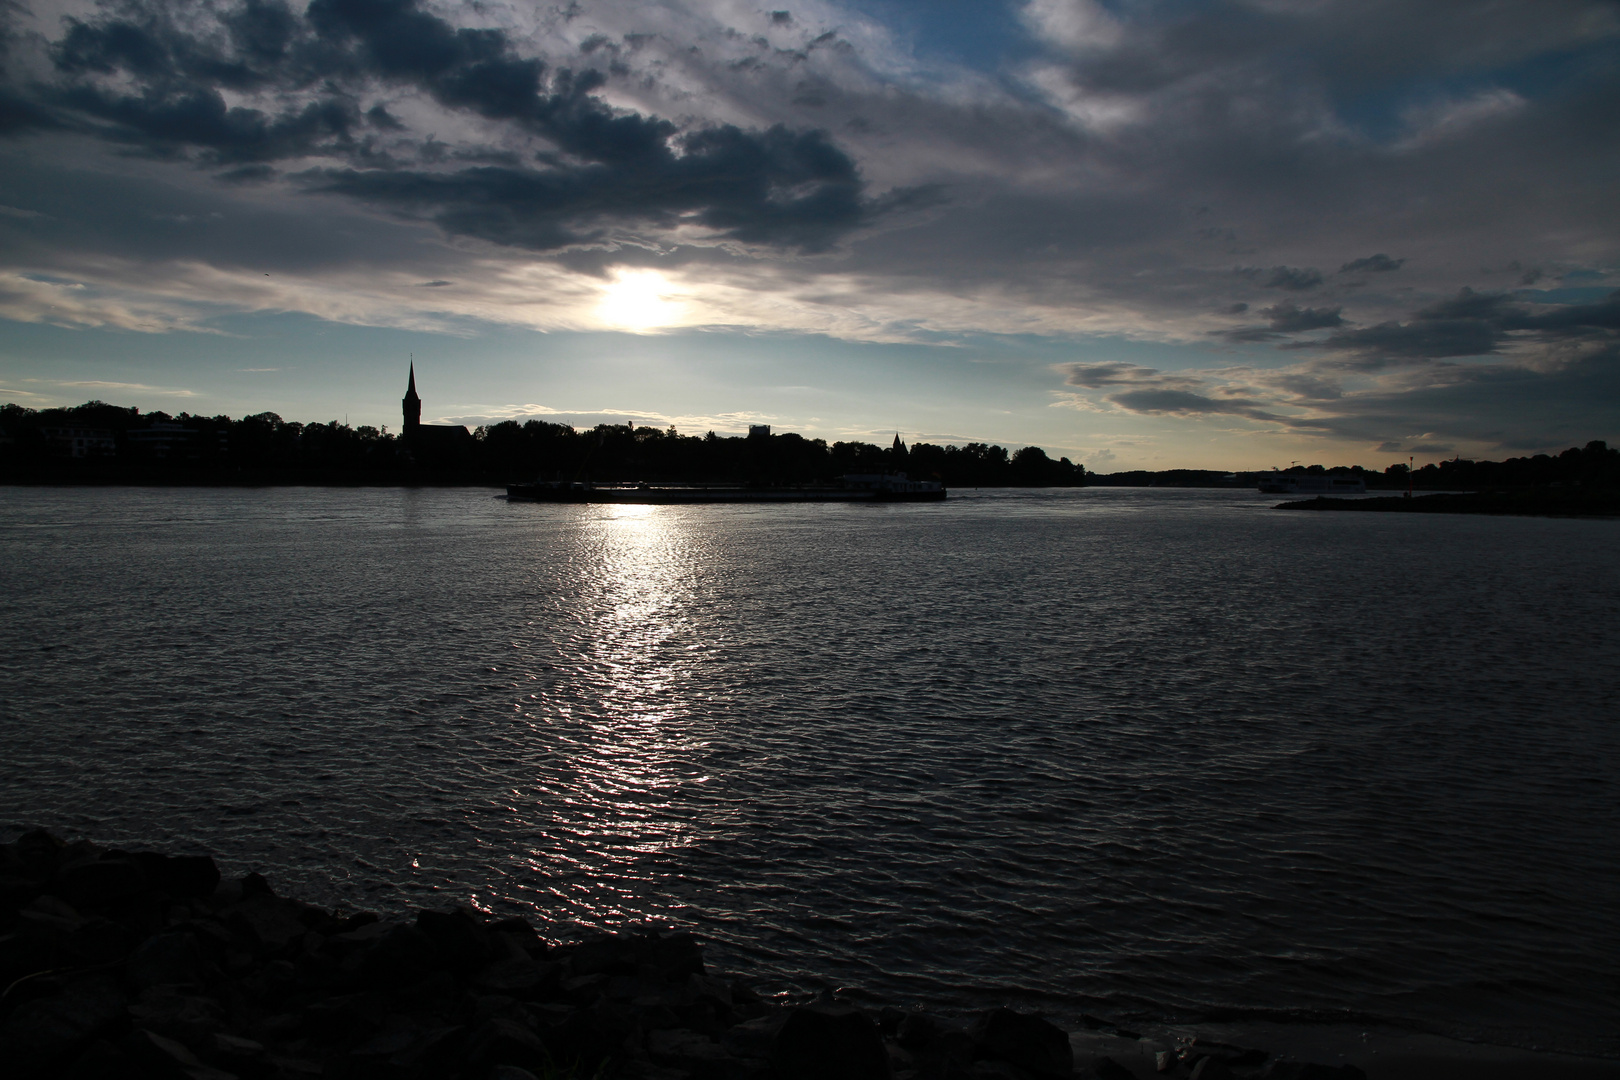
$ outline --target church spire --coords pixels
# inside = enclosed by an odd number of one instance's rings
[[[412,357],[407,391],[402,401],[404,420],[404,433],[408,435],[414,433],[420,425],[421,401],[417,393],[414,377],[414,357]]]

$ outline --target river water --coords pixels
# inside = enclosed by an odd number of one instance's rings
[[[993,1001],[1038,1008],[1071,1025],[1083,1011],[1129,1021],[1223,1017],[1382,1020],[1463,1037],[1620,1057],[1620,521],[1280,513],[1254,492],[1129,489],[959,492],[939,506],[591,507],[508,504],[485,489],[0,489],[0,831],[39,825],[109,843],[213,853],[231,871],[262,870],[281,891],[332,905],[385,911],[458,902],[541,917],[558,939],[588,928],[655,922],[694,929],[718,965],[752,973],[766,992],[825,988],[959,1011]]]

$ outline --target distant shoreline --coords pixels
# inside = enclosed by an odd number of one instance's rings
[[[1319,496],[1313,499],[1280,503],[1272,509],[1287,510],[1468,514],[1500,516],[1519,516],[1605,518],[1620,518],[1620,492],[1608,488],[1594,491],[1549,492],[1540,490],[1421,494],[1414,497],[1330,498]]]

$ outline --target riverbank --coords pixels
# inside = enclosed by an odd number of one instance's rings
[[[522,918],[494,919],[469,908],[419,912],[404,921],[330,910],[278,895],[260,875],[224,879],[211,858],[110,850],[36,831],[0,848],[0,1057],[17,1078],[126,1076],[199,1080],[308,1080],[313,1077],[475,1080],[598,1077],[632,1080],[932,1080],[1153,1077],[1383,1078],[1521,1076],[1620,1077],[1620,1063],[1480,1047],[1408,1033],[1281,1025],[1126,1031],[1100,1020],[1071,1034],[1037,1016],[997,1009],[967,1017],[933,1016],[904,1007],[862,1008],[829,994],[811,1002],[759,995],[745,977],[710,970],[698,941],[684,933],[649,928],[562,942]]]
[[[1280,503],[1272,509],[1295,510],[1365,512],[1473,514],[1516,516],[1577,517],[1620,517],[1620,491],[1610,489],[1555,491],[1533,489],[1476,492],[1423,494],[1412,497],[1332,498],[1324,497]]]

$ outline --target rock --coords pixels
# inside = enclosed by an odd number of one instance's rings
[[[1102,1057],[1093,1064],[1092,1069],[1098,1080],[1136,1080],[1134,1072],[1108,1057]]]
[[[1356,1066],[1346,1064],[1338,1067],[1314,1063],[1273,1060],[1259,1075],[1266,1080],[1366,1080],[1366,1074]]]
[[[416,926],[440,951],[445,963],[454,970],[464,973],[475,970],[494,958],[489,935],[474,915],[462,908],[448,912],[422,911],[417,914]]]
[[[136,1028],[124,1039],[124,1048],[129,1057],[146,1066],[148,1071],[167,1076],[183,1073],[195,1075],[195,1071],[203,1068],[203,1064],[190,1049],[181,1042],[142,1028]]]
[[[740,1023],[729,1028],[722,1037],[722,1044],[733,1056],[764,1059],[769,1057],[774,1039],[783,1019],[769,1016]]]
[[[206,1045],[225,1025],[225,1011],[218,1001],[204,997],[182,994],[174,986],[164,985],[144,990],[139,1000],[127,1010],[136,1025],[191,1045]]]
[[[1253,1068],[1261,1065],[1270,1057],[1265,1051],[1253,1048],[1247,1048],[1217,1041],[1194,1038],[1189,1047],[1192,1054],[1219,1058],[1227,1065],[1234,1068]]]
[[[212,1058],[222,1065],[239,1073],[253,1074],[264,1071],[267,1064],[267,1050],[260,1042],[225,1033],[216,1033],[211,1040]]]
[[[649,1031],[647,1035],[647,1051],[657,1063],[668,1065],[678,1065],[696,1063],[711,1064],[727,1060],[732,1056],[724,1046],[697,1032],[686,1029]]]
[[[1222,1058],[1213,1056],[1205,1055],[1196,1058],[1190,1073],[1191,1080],[1227,1080],[1234,1075],[1231,1069]]]
[[[52,883],[51,890],[78,909],[107,911],[147,892],[150,884],[138,863],[133,858],[112,856],[110,852],[106,857],[70,864],[59,869]]]
[[[0,1026],[0,1061],[6,1064],[9,1074],[19,1079],[39,1075],[76,1055],[96,1036],[108,1031],[125,1018],[125,999],[112,980],[103,976],[89,978],[70,984],[56,995],[22,1003]]]
[[[545,1045],[535,1034],[511,1020],[496,1018],[484,1022],[469,1038],[465,1058],[466,1063],[465,1074],[472,1076],[486,1075],[498,1066],[512,1065],[538,1073],[544,1073],[551,1064],[552,1058]]]
[[[138,946],[129,957],[126,969],[126,979],[131,988],[138,993],[150,987],[162,984],[202,984],[208,979],[210,966],[194,933],[180,931],[154,935]]]
[[[9,846],[16,861],[16,866],[28,877],[40,882],[47,880],[56,871],[66,847],[63,841],[42,829],[26,832]]]
[[[370,985],[388,987],[417,981],[440,968],[443,962],[442,953],[426,935],[413,926],[392,926],[369,950],[360,954],[359,973]]]
[[[571,970],[576,978],[593,975],[635,974],[635,963],[625,940],[619,934],[587,940],[574,947],[569,956]]]
[[[497,960],[481,969],[472,980],[474,985],[485,990],[520,997],[532,996],[558,986],[559,965],[552,963],[538,963],[525,956]]]
[[[518,1066],[508,1065],[499,1065],[491,1072],[489,1080],[538,1080],[535,1074]]]
[[[241,877],[239,886],[241,895],[244,899],[253,896],[271,896],[275,895],[268,882],[263,876],[256,872],[251,872]]]
[[[456,1051],[461,1047],[464,1029],[457,1026],[419,1027],[401,1018],[396,1027],[361,1044],[349,1052],[347,1063],[352,1070],[375,1076],[447,1075]]]
[[[60,1074],[62,1080],[106,1080],[110,1077],[126,1077],[137,1071],[125,1052],[106,1039],[97,1039]]]
[[[153,852],[134,852],[130,857],[139,865],[154,888],[177,898],[203,898],[211,896],[219,886],[220,874],[212,858],[205,856],[168,856]]]
[[[938,1024],[929,1016],[919,1013],[911,1013],[904,1016],[897,1026],[895,1037],[901,1046],[913,1052],[927,1051],[939,1038],[940,1032]]]
[[[0,985],[0,990],[11,986],[17,980],[52,968],[54,950],[49,939],[42,935],[18,932],[0,935]]]
[[[867,1015],[852,1006],[816,1004],[794,1009],[786,1016],[773,1041],[771,1060],[784,1080],[824,1080],[835,1076],[844,1080],[886,1080],[890,1075],[889,1062],[879,1029]]]
[[[243,900],[228,907],[222,914],[227,926],[253,942],[261,952],[273,954],[283,951],[294,942],[302,939],[307,930],[288,904],[267,891],[246,896]]]
[[[1073,1054],[1067,1034],[1040,1016],[1018,1013],[1005,1008],[986,1011],[970,1028],[977,1056],[1011,1063],[1037,1076],[1067,1079],[1073,1072]]]
[[[703,976],[706,971],[700,944],[688,933],[674,933],[657,938],[653,947],[651,960],[652,964],[666,980],[675,980],[690,975]]]

